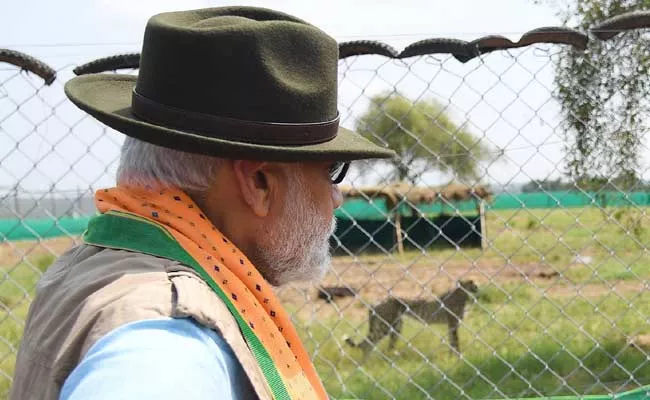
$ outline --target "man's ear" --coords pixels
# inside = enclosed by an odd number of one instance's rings
[[[247,160],[233,160],[233,170],[241,193],[244,200],[249,206],[255,215],[259,217],[264,217],[269,214],[271,207],[271,201],[273,197],[278,189],[278,180],[271,167],[268,162]]]

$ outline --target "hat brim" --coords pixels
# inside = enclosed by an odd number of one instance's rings
[[[131,112],[131,96],[136,83],[137,77],[130,75],[121,75],[95,74],[76,77],[65,83],[65,93],[74,104],[104,124],[124,134],[153,144],[187,152],[209,155],[218,157],[290,162],[295,161],[349,161],[361,159],[389,158],[395,155],[393,151],[376,145],[347,129],[339,127],[337,136],[330,141],[317,144],[294,146],[267,145],[230,141],[157,125],[139,119]]]

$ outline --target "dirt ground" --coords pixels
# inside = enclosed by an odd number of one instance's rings
[[[61,238],[45,239],[37,241],[22,241],[0,242],[0,266],[4,268],[12,268],[19,264],[27,259],[31,262],[35,262],[40,258],[50,256],[56,256],[60,255],[73,245],[78,242],[79,238],[67,237],[59,237]]]
[[[318,289],[305,285],[295,285],[279,290],[280,297],[284,303],[296,310],[301,317],[309,319],[333,317],[344,313],[349,316],[366,317],[369,304],[376,304],[390,295],[403,298],[433,298],[439,296],[454,286],[454,282],[460,279],[473,279],[479,287],[490,284],[507,287],[509,291],[516,290],[517,286],[521,285],[552,297],[569,297],[579,295],[583,297],[598,297],[614,290],[619,294],[648,290],[648,283],[641,281],[623,281],[598,284],[590,283],[572,282],[547,265],[537,264],[510,264],[493,261],[482,261],[474,263],[458,261],[437,261],[431,257],[425,257],[420,261],[409,263],[402,263],[386,259],[374,261],[351,261],[335,258],[331,269],[320,284],[324,287],[350,286],[359,296],[336,298],[332,304],[328,304],[323,300],[317,298]],[[576,265],[567,268],[580,268]]]
[[[648,290],[648,283],[641,281],[623,281],[598,284],[584,284],[570,281],[549,266],[535,263],[515,264],[497,260],[481,260],[476,262],[453,260],[436,260],[433,254],[415,260],[402,262],[392,259],[375,256],[353,260],[348,257],[335,257],[331,269],[320,283],[322,287],[346,286],[351,288],[359,295],[355,298],[336,298],[333,305],[317,298],[318,291],[313,285],[301,284],[278,289],[278,294],[284,303],[303,317],[326,317],[330,315],[340,315],[341,309],[354,314],[367,315],[367,304],[375,304],[389,295],[405,298],[432,298],[440,295],[453,287],[455,281],[462,279],[473,279],[480,287],[487,284],[507,285],[511,290],[519,285],[535,286],[550,296],[575,296],[578,292],[582,297],[599,296],[613,289],[620,293]],[[40,258],[50,255],[59,255],[78,242],[78,238],[67,237],[34,241],[0,243],[0,264],[5,268],[12,268],[25,259],[35,262]]]

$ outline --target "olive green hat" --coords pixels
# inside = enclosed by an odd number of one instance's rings
[[[337,82],[338,46],[335,40],[317,28],[290,15],[267,9],[248,7],[224,7],[158,14],[149,20],[145,32],[138,76],[103,74],[84,75],[72,79],[65,84],[65,93],[74,104],[105,124],[129,136],[158,145],[184,151],[222,157],[282,161],[314,161],[323,160],[345,161],[368,158],[386,158],[395,155],[392,151],[375,145],[358,135],[339,126],[339,114],[337,110]]]

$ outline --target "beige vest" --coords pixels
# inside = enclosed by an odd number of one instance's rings
[[[49,268],[37,285],[35,298],[30,308],[21,345],[18,353],[10,400],[56,400],[67,377],[97,340],[119,326],[135,321],[165,317],[191,317],[201,324],[219,333],[232,348],[260,399],[272,399],[271,393],[259,367],[241,334],[236,322],[224,304],[193,271],[177,262],[144,254],[85,245],[71,248]]]

